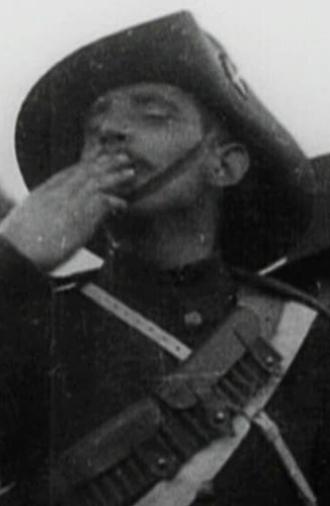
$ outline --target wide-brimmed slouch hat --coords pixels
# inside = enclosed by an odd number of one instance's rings
[[[18,161],[27,185],[32,189],[55,173],[78,161],[82,144],[84,121],[91,104],[110,89],[141,82],[168,83],[192,94],[226,125],[234,137],[247,146],[252,162],[249,173],[239,185],[225,192],[221,237],[226,259],[231,263],[257,268],[282,256],[296,243],[308,226],[312,212],[315,188],[313,172],[309,162],[296,142],[265,107],[242,78],[222,45],[202,30],[189,12],[179,12],[120,32],[98,40],[76,51],[58,63],[38,81],[25,100],[18,116],[16,132],[16,149]]]

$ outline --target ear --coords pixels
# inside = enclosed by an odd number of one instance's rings
[[[246,147],[242,144],[233,142],[222,144],[218,144],[213,151],[211,162],[208,167],[208,177],[209,181],[213,186],[222,187],[232,186],[238,184],[242,179],[248,170],[250,165],[250,157]]]

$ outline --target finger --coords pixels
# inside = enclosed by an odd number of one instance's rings
[[[98,157],[95,161],[94,169],[100,172],[114,172],[124,168],[133,168],[134,164],[130,157],[125,153],[116,153],[111,155],[104,153]]]
[[[99,156],[104,152],[104,148],[98,143],[92,140],[87,140],[84,145],[83,147],[80,155],[81,161],[89,163],[92,162]]]
[[[102,190],[107,191],[112,191],[117,188],[123,185],[132,184],[135,179],[136,174],[134,169],[130,168],[131,169],[123,169],[119,172],[108,174],[103,177],[101,181],[101,186]]]
[[[123,199],[114,195],[105,195],[105,200],[107,203],[109,210],[112,214],[114,214],[125,211],[126,210],[128,206],[127,202]]]

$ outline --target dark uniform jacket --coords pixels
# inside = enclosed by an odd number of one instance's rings
[[[72,288],[68,282],[59,286],[42,275],[3,241],[1,245],[0,278],[1,282],[0,403],[0,473],[2,486],[9,485],[12,489],[1,497],[6,505],[36,505],[54,504],[53,494],[49,490],[48,469],[61,453],[106,421],[121,413],[128,406],[146,397],[161,378],[177,367],[176,360],[130,327],[109,314],[79,292],[77,286]],[[94,281],[191,347],[196,348],[208,338],[211,332],[235,306],[238,287],[249,282],[229,271],[221,271],[217,257],[177,271],[160,272],[152,266],[119,256],[92,277]],[[293,365],[267,407],[267,412],[276,421],[287,444],[322,505],[328,505],[330,498],[330,360],[329,321],[320,315],[315,321]],[[237,505],[300,505],[302,501],[277,454],[256,429],[252,428],[244,441],[216,478],[214,492],[197,499],[196,504]],[[108,505],[121,503],[114,498],[109,499],[105,487],[94,496],[87,487],[78,502],[70,501],[64,504]]]

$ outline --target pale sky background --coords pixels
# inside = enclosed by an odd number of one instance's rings
[[[330,25],[329,20],[330,8],[328,0],[156,0],[152,1],[138,0],[0,0],[0,49],[1,59],[0,100],[0,184],[6,187],[8,192],[19,197],[24,194],[24,187],[20,179],[14,152],[14,130],[16,116],[22,101],[32,85],[50,66],[78,47],[100,37],[134,24],[181,9],[190,9],[204,27],[218,37],[227,48],[245,78],[267,105],[298,140],[307,153],[311,156],[330,151]]]

